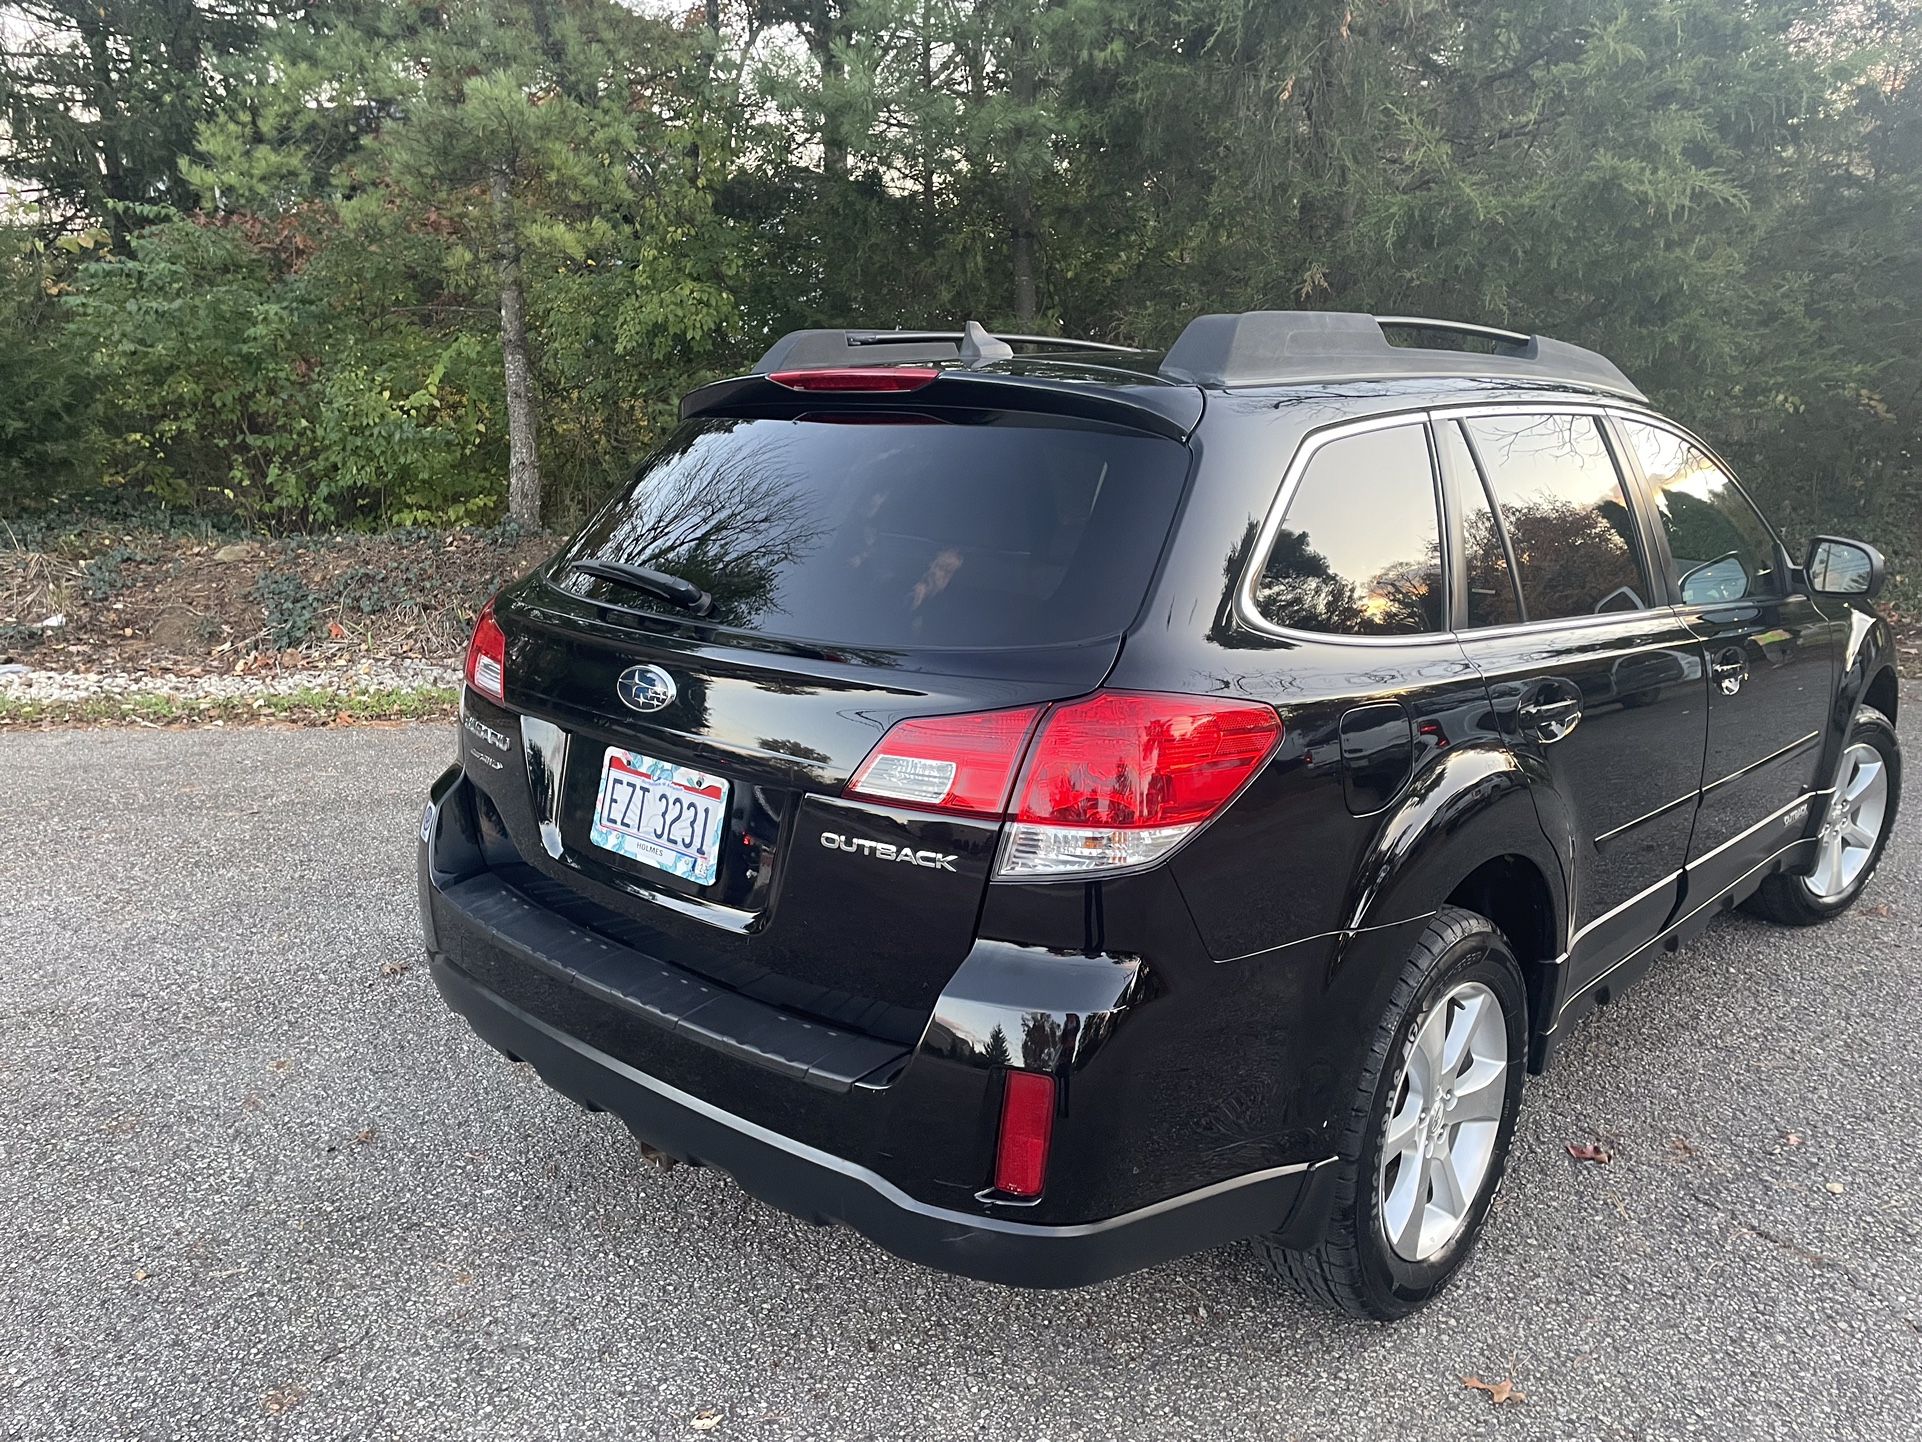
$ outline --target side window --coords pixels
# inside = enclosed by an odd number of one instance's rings
[[[1478,469],[1457,421],[1439,424],[1437,434],[1460,498],[1466,583],[1466,625],[1469,629],[1520,622],[1521,618],[1519,600],[1506,549]]]
[[[1300,630],[1363,636],[1388,636],[1445,630],[1437,491],[1423,426],[1413,424],[1337,438],[1315,452],[1297,486],[1253,591],[1255,607],[1268,622]]]
[[[1783,573],[1775,540],[1764,522],[1727,473],[1698,448],[1666,429],[1626,420],[1621,423],[1645,473],[1680,579],[1680,594],[1684,604],[1716,604],[1782,594]]]
[[[1514,559],[1527,620],[1537,621],[1647,608],[1651,591],[1638,558],[1633,519],[1622,483],[1593,416],[1561,414],[1520,414],[1470,418],[1464,423],[1494,501],[1499,508]]]

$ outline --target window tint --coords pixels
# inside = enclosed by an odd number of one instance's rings
[[[1633,540],[1633,522],[1622,484],[1593,417],[1580,415],[1523,414],[1472,418],[1465,423],[1509,537],[1528,621],[1559,619],[1646,608],[1650,595]]]
[[[833,418],[703,418],[684,423],[562,554],[554,583],[593,600],[681,617],[688,614],[633,588],[566,569],[571,562],[588,559],[626,563],[685,576],[712,594],[711,621],[730,627],[848,647],[926,646],[991,648],[1058,644],[1119,634],[1135,616],[1163,547],[1186,477],[1188,452],[1171,439],[1072,428],[1050,419],[1004,416],[984,423],[862,416],[858,425]]]
[[[1519,601],[1504,544],[1479,473],[1457,421],[1439,425],[1437,433],[1461,498],[1464,557],[1466,576],[1466,625],[1471,628],[1514,623],[1521,620]]]
[[[1781,593],[1782,572],[1773,535],[1731,478],[1698,447],[1667,430],[1626,420],[1622,426],[1645,472],[1681,582],[1681,599],[1688,604],[1713,604]]]
[[[1423,426],[1409,425],[1338,438],[1315,452],[1299,482],[1255,588],[1255,607],[1271,623],[1309,631],[1358,635],[1408,634],[1444,630],[1437,495]]]

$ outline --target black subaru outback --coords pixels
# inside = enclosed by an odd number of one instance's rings
[[[467,655],[460,759],[433,787],[418,852],[423,927],[438,986],[485,1040],[668,1155],[724,1169],[756,1195],[812,1221],[845,1223],[905,1258],[1008,1284],[1076,1285],[1247,1236],[1312,1297],[1375,1318],[1404,1314],[1436,1293],[1467,1255],[1502,1172],[1525,1072],[1541,1070],[1573,1023],[1730,906],[1801,925],[1848,908],[1874,871],[1900,796],[1892,638],[1871,609],[1883,560],[1864,543],[1824,536],[1793,558],[1719,458],[1592,351],[1501,330],[1351,314],[1262,313],[1200,317],[1164,357],[985,333],[796,332],[748,374],[691,393],[678,429],[574,540],[484,609]]]

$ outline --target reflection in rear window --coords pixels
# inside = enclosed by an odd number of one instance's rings
[[[1117,634],[1133,619],[1162,548],[1185,475],[1187,452],[1175,441],[997,417],[991,424],[957,424],[923,418],[862,424],[866,419],[709,418],[686,422],[564,552],[553,580],[573,593],[626,607],[687,614],[642,592],[566,569],[575,560],[604,560],[668,571],[696,582],[715,598],[709,621],[725,626],[843,646],[1007,647],[1056,644]]]

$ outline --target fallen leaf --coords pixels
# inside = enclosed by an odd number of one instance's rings
[[[1485,1392],[1489,1395],[1492,1404],[1499,1405],[1510,1402],[1522,1402],[1527,1395],[1515,1387],[1512,1379],[1505,1379],[1496,1383],[1491,1383],[1478,1377],[1462,1377],[1462,1382],[1465,1388]]]
[[[1839,1181],[1832,1181],[1825,1184],[1825,1190],[1832,1195],[1840,1196],[1846,1192],[1846,1185]]]
[[[1678,1158],[1688,1158],[1696,1156],[1697,1152],[1693,1145],[1685,1138],[1677,1136],[1671,1140],[1670,1145],[1671,1152]]]
[[[1802,1145],[1804,1140],[1801,1134],[1792,1131],[1785,1134],[1784,1139],[1785,1144],[1792,1147]]]
[[[343,639],[347,634],[345,628],[337,621],[329,621],[327,628],[329,637],[336,640]]]
[[[413,962],[409,961],[388,961],[381,964],[379,971],[380,977],[387,978],[400,976],[411,969]]]
[[[270,1416],[282,1414],[306,1397],[306,1391],[297,1385],[289,1385],[272,1389],[265,1394],[262,1401],[263,1410]]]
[[[724,1415],[720,1410],[712,1408],[700,1408],[693,1416],[690,1424],[694,1430],[706,1432],[718,1427]]]
[[[358,1132],[355,1139],[357,1145],[369,1145],[376,1140],[379,1134],[377,1128],[369,1126]]]
[[[1612,1153],[1603,1146],[1593,1143],[1571,1143],[1566,1144],[1566,1149],[1571,1158],[1580,1161],[1592,1162],[1598,1164],[1608,1164],[1612,1159]]]
[[[1888,919],[1894,916],[1894,907],[1885,901],[1863,908],[1863,915],[1879,919]]]

